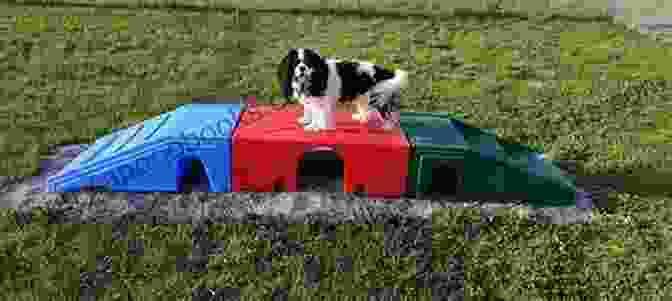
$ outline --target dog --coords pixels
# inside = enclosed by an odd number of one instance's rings
[[[281,86],[282,93],[288,102],[295,99],[304,106],[303,116],[297,120],[305,128],[311,130],[323,129],[325,125],[330,123],[322,119],[330,118],[336,103],[355,103],[357,112],[352,115],[353,119],[366,123],[373,116],[378,116],[382,119],[384,129],[398,126],[398,117],[400,109],[400,92],[407,84],[407,72],[402,70],[391,71],[370,62],[324,58],[316,50],[305,48],[291,48],[278,66],[278,76]],[[327,103],[318,105],[314,104],[319,101]]]

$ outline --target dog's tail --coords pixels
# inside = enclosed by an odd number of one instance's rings
[[[393,78],[380,82],[371,89],[372,95],[377,95],[373,98],[379,98],[376,96],[383,96],[380,100],[384,101],[391,96],[399,94],[400,90],[406,87],[408,83],[408,76],[406,71],[397,69]]]
[[[382,92],[393,91],[397,91],[406,87],[407,85],[408,77],[407,72],[403,70],[397,69],[394,77],[385,81],[381,82],[375,87],[372,89]]]
[[[395,70],[395,76],[378,84],[372,88],[371,98],[369,102],[369,106],[377,110],[385,121],[394,121],[395,117],[401,109],[400,96],[401,98],[400,90],[407,86],[408,76],[406,71],[402,70]]]

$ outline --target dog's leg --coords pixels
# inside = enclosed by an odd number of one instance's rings
[[[309,124],[312,122],[312,118],[310,110],[305,107],[304,108],[303,117],[298,118],[297,121],[299,124],[303,124],[304,125]]]
[[[311,123],[304,129],[317,131],[321,130],[334,129],[336,125],[335,120],[334,112],[336,104],[338,100],[334,97],[327,96],[315,99],[311,104]]]
[[[352,116],[354,120],[357,120],[361,122],[366,122],[366,120],[368,112],[368,95],[364,95],[357,97],[355,100],[356,110],[357,112]]]
[[[302,105],[303,107],[303,116],[298,118],[297,121],[300,124],[305,124],[305,117],[307,108],[302,96],[298,99],[298,103]]]
[[[389,118],[384,121],[383,128],[387,130],[388,130],[399,127],[400,117],[400,112],[396,111],[394,111],[389,113]]]
[[[400,113],[401,107],[400,100],[400,96],[397,92],[389,98],[387,105],[382,108],[386,114],[385,115],[383,128],[386,129],[398,128],[400,123]]]
[[[322,126],[321,124],[322,118],[318,101],[313,99],[305,106],[304,116],[308,118],[306,123],[304,123],[304,129],[308,131],[319,131]]]
[[[319,106],[319,104],[313,104],[311,112],[311,123],[305,128],[308,130],[314,131],[318,131],[324,128],[324,113]]]
[[[370,96],[367,94],[361,98],[360,106],[359,108],[360,120],[362,123],[366,123],[368,119],[369,111],[369,104],[368,106]]]
[[[361,113],[360,106],[360,98],[361,96],[356,97],[353,102],[354,106],[354,111],[356,112],[352,114],[353,121],[354,120],[361,120],[361,116],[360,111]]]
[[[303,106],[303,117],[298,118],[297,121],[299,124],[306,125],[311,123],[312,114],[311,110],[312,110],[310,103],[308,102],[302,97],[299,101]]]
[[[338,98],[334,97],[325,97],[324,100],[323,107],[324,125],[324,129],[334,129],[336,126],[336,122],[335,118],[337,102],[338,102]]]

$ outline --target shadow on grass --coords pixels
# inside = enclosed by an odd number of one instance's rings
[[[649,199],[662,198],[672,196],[672,179],[672,170],[662,170],[650,168],[641,168],[627,171],[607,173],[585,174],[580,173],[576,175],[576,184],[583,189],[590,192],[592,196],[594,209],[595,208],[606,213],[612,213],[618,211],[621,204],[613,194],[618,193],[626,193]]]
[[[617,173],[583,175],[579,175],[577,181],[581,184],[605,186],[613,187],[616,191],[621,192],[635,194],[646,197],[665,196],[672,195],[672,170],[642,169],[637,169],[632,171]]]

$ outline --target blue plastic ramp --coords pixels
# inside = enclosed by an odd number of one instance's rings
[[[116,131],[101,138],[58,173],[48,179],[48,191],[53,192],[70,192],[79,191],[84,188],[104,188],[112,191],[135,192],[179,192],[187,176],[194,167],[194,162],[200,162],[206,179],[207,191],[218,192],[229,192],[231,185],[231,138],[236,127],[243,108],[243,104],[230,104],[188,104],[131,127]]]

